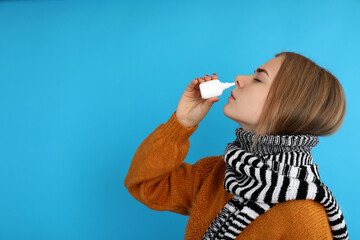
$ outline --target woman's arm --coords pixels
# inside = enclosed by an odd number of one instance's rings
[[[189,138],[199,125],[192,127],[187,127],[180,123],[176,117],[176,110],[167,122],[160,125],[141,143],[134,156],[124,183],[126,187],[133,197],[150,208],[158,211],[167,210],[186,215],[188,215],[192,204],[193,199],[207,174],[207,169],[209,169],[209,162],[215,162],[213,157],[204,158],[193,165],[183,162],[188,152],[190,145]],[[204,162],[207,167],[204,168]]]

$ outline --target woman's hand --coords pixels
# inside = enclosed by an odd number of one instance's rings
[[[200,77],[195,79],[191,81],[185,90],[179,101],[176,112],[176,116],[179,121],[184,125],[188,127],[192,127],[195,126],[202,121],[202,120],[206,115],[215,101],[213,100],[219,100],[216,96],[208,99],[202,99],[199,87],[199,84],[208,81],[212,80],[217,79],[215,72],[211,77],[211,79],[209,75],[205,75],[204,78]]]

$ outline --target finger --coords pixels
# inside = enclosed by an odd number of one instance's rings
[[[197,85],[198,83],[198,79],[197,78],[193,79],[190,83],[189,86],[193,86],[192,87]]]
[[[196,78],[191,82],[190,87],[192,89],[200,90],[199,89],[200,82],[201,83],[205,82],[205,80],[203,78],[199,77],[197,78]]]
[[[198,78],[200,83],[202,83],[206,81],[205,78],[200,77]]]
[[[217,75],[214,73],[213,74],[211,77],[212,81],[214,79],[218,79]]]
[[[205,80],[207,81],[211,79],[211,78],[207,73],[204,77]]]
[[[187,87],[189,90],[194,89],[196,88],[199,83],[199,80],[196,78],[192,80]]]

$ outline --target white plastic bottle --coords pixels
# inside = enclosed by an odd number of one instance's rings
[[[235,85],[235,83],[223,83],[218,80],[219,79],[215,79],[213,80],[207,81],[202,83],[199,85],[201,96],[203,99],[207,99],[213,97],[222,95],[223,91],[224,90],[230,87]]]

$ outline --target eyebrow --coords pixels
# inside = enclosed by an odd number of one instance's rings
[[[257,71],[258,72],[265,72],[269,78],[269,74],[268,73],[265,69],[259,68],[255,70],[254,73]]]

